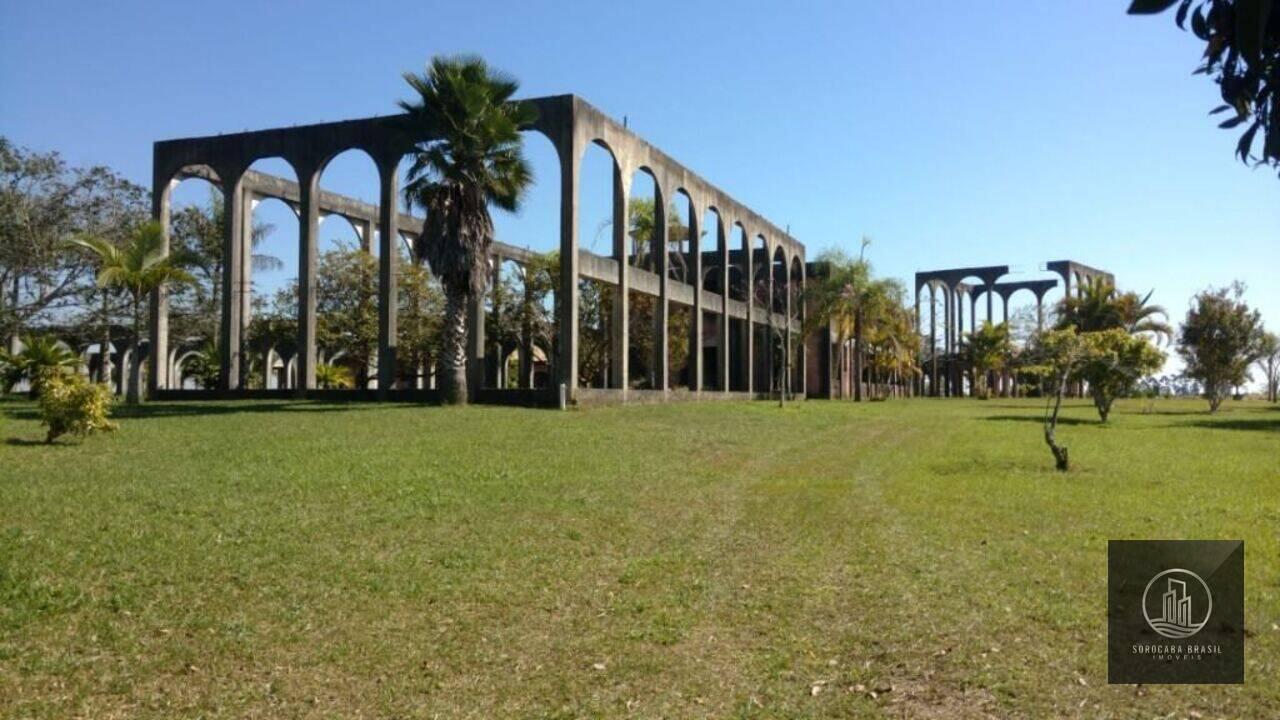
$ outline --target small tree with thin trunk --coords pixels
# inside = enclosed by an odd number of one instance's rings
[[[435,57],[423,75],[408,73],[403,76],[419,97],[399,104],[406,113],[405,130],[415,141],[404,198],[424,210],[427,217],[414,254],[426,260],[444,288],[445,302],[441,355],[443,400],[450,404],[465,404],[468,399],[466,367],[467,308],[470,300],[486,288],[489,275],[489,249],[494,237],[489,205],[515,213],[527,188],[533,181],[532,172],[523,154],[521,130],[537,120],[533,106],[510,100],[519,86],[516,80],[492,68],[478,57]]]
[[[1070,469],[1068,447],[1058,442],[1056,433],[1062,402],[1072,378],[1088,357],[1088,345],[1074,327],[1069,327],[1043,332],[1034,337],[1029,352],[1035,363],[1024,368],[1022,372],[1038,375],[1043,378],[1048,391],[1043,421],[1043,436],[1054,457],[1056,469],[1064,472]]]
[[[1185,364],[1184,374],[1202,384],[1211,413],[1215,413],[1234,387],[1244,385],[1249,379],[1248,369],[1261,355],[1264,331],[1259,311],[1250,309],[1243,300],[1244,286],[1238,282],[1224,288],[1206,290],[1196,295],[1182,326],[1178,341],[1178,352]]]
[[[151,293],[169,283],[190,281],[191,276],[170,262],[163,248],[163,232],[159,223],[152,221],[140,225],[124,244],[119,246],[100,238],[89,237],[72,240],[74,244],[91,252],[99,265],[97,280],[100,287],[116,289],[126,294],[130,302],[133,331],[131,340],[133,361],[130,368],[126,397],[128,404],[137,404],[141,398],[141,344],[144,319],[143,307]]]

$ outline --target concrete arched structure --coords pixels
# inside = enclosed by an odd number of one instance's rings
[[[154,146],[152,210],[168,234],[169,184],[189,167],[201,166],[218,179],[227,200],[224,241],[230,287],[243,282],[245,190],[294,203],[299,214],[299,297],[296,364],[299,394],[314,388],[316,250],[320,213],[335,213],[377,228],[379,293],[378,394],[383,397],[393,384],[396,364],[396,243],[403,229],[420,233],[421,219],[398,212],[398,165],[417,139],[404,132],[402,115],[159,142]],[[804,262],[804,247],[771,223],[576,96],[564,95],[520,101],[536,109],[538,117],[527,130],[545,135],[557,151],[560,190],[559,287],[565,289],[557,300],[556,384],[563,384],[570,401],[578,397],[578,277],[592,278],[620,289],[621,298],[631,289],[655,295],[664,325],[670,302],[693,308],[696,326],[706,311],[757,326],[769,320],[767,303],[761,308],[749,298],[737,303],[704,291],[701,270],[688,274],[689,282],[671,282],[664,253],[658,253],[659,266],[651,274],[630,267],[616,242],[613,258],[580,251],[577,225],[579,166],[585,148],[594,142],[608,148],[615,161],[614,236],[625,235],[629,177],[642,167],[654,177],[658,209],[665,213],[665,202],[677,189],[688,195],[692,224],[699,223],[706,208],[715,207],[723,228],[742,225],[746,237],[764,237],[768,256],[780,245],[788,261],[796,255]],[[376,206],[319,190],[319,177],[329,159],[352,148],[368,153],[377,167],[379,182]],[[243,341],[240,307],[224,304],[221,322],[221,389],[233,393],[241,388]],[[153,296],[153,355],[167,358],[167,306],[163,290]],[[249,166],[262,158],[280,158],[293,169],[297,182],[253,172]],[[664,326],[655,344],[663,356],[655,388],[665,393],[671,384],[665,360],[669,338]],[[613,356],[625,358],[625,323],[614,323]],[[472,366],[483,363],[483,329],[469,340]],[[611,362],[614,389],[625,392],[625,362]],[[152,389],[169,388],[168,368],[162,362],[150,381]],[[518,248],[495,243],[494,254],[527,258]],[[658,223],[659,247],[666,247],[666,221]],[[745,256],[747,279],[754,276],[749,253]],[[700,372],[693,372],[693,388],[700,389]],[[753,344],[747,331],[746,355],[750,356]],[[701,363],[701,351],[694,349],[694,362]],[[723,263],[728,278],[731,262]],[[701,251],[693,259],[700,266]],[[692,339],[700,346],[701,334]]]

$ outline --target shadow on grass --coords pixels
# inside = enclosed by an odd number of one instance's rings
[[[291,402],[287,401],[271,402],[227,401],[223,403],[187,402],[150,402],[135,406],[119,404],[113,407],[111,414],[112,419],[139,420],[153,418],[211,416],[231,415],[246,413],[324,413],[374,409],[390,405],[353,401]],[[39,412],[32,408],[7,409],[2,413],[9,418],[23,420],[40,420]],[[413,402],[402,405],[418,405]]]
[[[1206,419],[1170,426],[1174,427],[1196,427],[1208,429],[1217,429],[1280,433],[1280,418],[1274,417],[1250,418],[1238,418],[1214,420],[1206,418]]]
[[[56,444],[51,444],[42,439],[38,439],[40,440],[15,437],[11,437],[5,440],[6,446],[23,447],[46,447],[55,446]]]
[[[992,415],[984,417],[983,420],[994,421],[1005,421],[1043,424],[1044,418],[1038,415]],[[1091,419],[1067,417],[1059,417],[1058,422],[1059,425],[1102,425],[1097,420]]]

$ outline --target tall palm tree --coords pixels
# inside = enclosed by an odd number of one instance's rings
[[[99,264],[97,280],[100,287],[112,288],[125,293],[130,301],[133,330],[132,343],[132,358],[126,396],[127,403],[136,404],[141,400],[141,346],[144,302],[153,291],[171,282],[190,282],[191,276],[171,262],[163,249],[163,233],[160,223],[152,221],[139,226],[121,247],[101,238],[87,237],[72,240],[74,244],[91,252]]]
[[[518,212],[523,194],[532,182],[532,171],[523,154],[520,130],[536,120],[536,111],[527,104],[509,101],[519,86],[516,80],[488,66],[480,57],[434,57],[423,75],[407,73],[403,77],[419,97],[398,103],[407,114],[405,130],[418,140],[411,154],[413,159],[403,193],[407,202],[424,210],[427,218],[415,252],[429,263],[434,274],[440,279],[445,292],[445,320],[442,332],[442,388],[445,403],[458,404],[467,402],[466,347],[468,300],[485,289],[488,277],[488,256],[493,234],[490,204],[508,212]]]

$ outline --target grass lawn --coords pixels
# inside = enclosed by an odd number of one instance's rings
[[[638,717],[1280,717],[1280,408],[1237,402],[1211,418],[1200,401],[1121,402],[1108,427],[1082,402],[1072,404],[1059,436],[1071,447],[1074,471],[1055,474],[1032,401],[915,400],[880,403],[716,403],[602,408],[576,412],[480,407],[466,409],[272,402],[157,404],[122,418],[118,434],[47,447],[30,403],[0,401],[0,716],[41,718],[446,717],[503,718]],[[1246,540],[1247,683],[1242,686],[1110,686],[1106,684],[1105,595],[1108,538],[1220,538]]]

